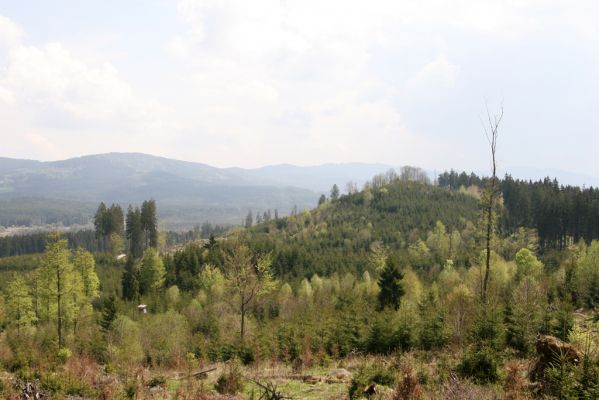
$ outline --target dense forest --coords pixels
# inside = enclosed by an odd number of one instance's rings
[[[588,243],[599,238],[599,190],[593,187],[587,188],[560,185],[555,179],[546,178],[538,181],[515,180],[509,174],[500,183],[504,206],[501,228],[506,233],[514,232],[521,227],[533,228],[537,230],[540,241],[540,245],[544,248],[552,248],[563,249],[572,244],[584,240]],[[438,185],[456,191],[465,191],[470,187],[484,188],[489,178],[481,178],[474,174],[459,173],[452,171],[441,174],[438,179]]]
[[[273,399],[289,398],[328,399],[358,398],[381,399],[599,399],[599,246],[590,227],[574,223],[578,211],[593,210],[595,190],[565,188],[547,181],[537,183],[514,181],[507,177],[497,183],[497,202],[489,202],[490,180],[453,172],[441,175],[436,186],[415,169],[373,177],[360,192],[353,186],[342,195],[336,184],[313,210],[296,211],[286,218],[269,215],[244,220],[244,227],[186,232],[166,244],[167,233],[160,231],[153,200],[126,209],[101,204],[96,212],[94,237],[98,247],[86,250],[55,234],[44,238],[44,254],[15,257],[0,270],[3,282],[0,306],[0,380],[3,396],[17,399],[25,390],[56,398],[79,396],[84,398]],[[544,229],[551,206],[561,210],[559,236]],[[560,202],[574,199],[583,202],[568,215]],[[484,279],[488,259],[489,279]]]

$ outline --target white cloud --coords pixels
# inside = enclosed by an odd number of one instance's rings
[[[6,55],[5,65],[0,65],[0,104],[13,109],[7,113],[2,131],[11,138],[5,151],[13,151],[25,145],[36,149],[35,154],[43,154],[42,158],[54,157],[59,154],[70,155],[115,150],[114,145],[128,146],[132,150],[142,147],[147,151],[156,150],[165,129],[172,128],[170,112],[158,103],[137,94],[110,63],[89,63],[73,54],[59,42],[48,43],[40,46],[32,46],[20,43],[17,39],[11,39]],[[23,31],[13,22],[2,16],[1,26],[9,26],[12,33]],[[3,36],[17,38],[15,34]]]
[[[20,43],[23,36],[23,32],[21,28],[14,22],[10,19],[4,16],[0,15],[0,48],[9,48],[14,46]]]
[[[454,87],[459,74],[459,67],[449,62],[445,57],[441,56],[435,60],[425,65],[412,77],[408,80],[408,85],[414,88],[421,89],[429,89],[433,90],[444,89],[450,89]]]

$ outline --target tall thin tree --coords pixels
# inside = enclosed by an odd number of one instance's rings
[[[487,187],[485,196],[486,204],[484,204],[485,210],[486,227],[485,240],[485,269],[481,292],[483,303],[487,300],[488,283],[490,274],[491,252],[491,244],[494,227],[494,213],[497,195],[497,191],[498,185],[496,173],[497,172],[496,153],[499,126],[504,115],[503,106],[501,106],[500,113],[492,117],[487,106],[487,117],[488,127],[484,126],[484,130],[490,146],[491,154],[492,175]]]

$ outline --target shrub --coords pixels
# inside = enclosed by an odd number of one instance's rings
[[[233,395],[239,392],[243,391],[244,385],[243,381],[243,377],[239,365],[235,362],[233,362],[228,365],[227,371],[223,372],[219,377],[216,383],[215,388],[219,394],[228,394]]]
[[[57,353],[56,357],[58,362],[61,364],[64,364],[72,355],[71,351],[67,348],[61,348]]]
[[[151,379],[148,384],[149,387],[153,387],[162,386],[166,384],[166,378],[163,376],[159,376],[161,375],[157,376],[156,376]]]
[[[361,365],[358,370],[353,376],[349,390],[349,398],[352,399],[363,397],[363,392],[365,388],[374,383],[385,386],[393,386],[395,383],[395,379],[397,374],[397,370],[394,366],[377,359],[368,361]]]
[[[458,370],[463,377],[471,378],[478,383],[492,383],[497,382],[500,378],[498,355],[490,348],[483,348],[468,352],[467,352],[458,367]]]
[[[413,324],[407,324],[402,321],[395,321],[392,314],[388,313],[374,321],[364,346],[369,353],[376,354],[390,354],[398,350],[407,351],[413,348],[417,341],[416,333]]]

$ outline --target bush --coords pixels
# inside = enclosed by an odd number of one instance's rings
[[[85,398],[95,398],[97,394],[93,388],[82,382],[78,381],[68,382],[65,386],[64,393],[69,396],[77,396]]]
[[[458,367],[458,370],[462,376],[472,379],[478,383],[493,383],[499,381],[501,377],[499,370],[499,357],[491,348],[481,348],[467,353]]]
[[[163,376],[155,376],[149,381],[148,385],[149,387],[153,387],[162,386],[166,384],[166,378]]]
[[[72,355],[71,351],[67,348],[61,348],[57,353],[56,357],[58,362],[61,364],[64,364]]]
[[[369,353],[376,354],[390,354],[398,350],[408,351],[414,347],[417,340],[414,326],[403,323],[403,321],[394,321],[391,314],[387,314],[376,320],[372,326],[364,346]]]
[[[231,362],[228,367],[228,370],[222,373],[219,377],[216,383],[215,388],[219,394],[228,394],[233,395],[242,391],[244,387],[243,378],[241,371],[238,364],[235,362]]]
[[[386,363],[378,359],[368,361],[361,365],[358,370],[353,376],[349,390],[349,398],[352,399],[363,397],[365,388],[374,383],[375,384],[392,387],[395,383],[395,379],[397,374],[397,369],[393,366]]]

